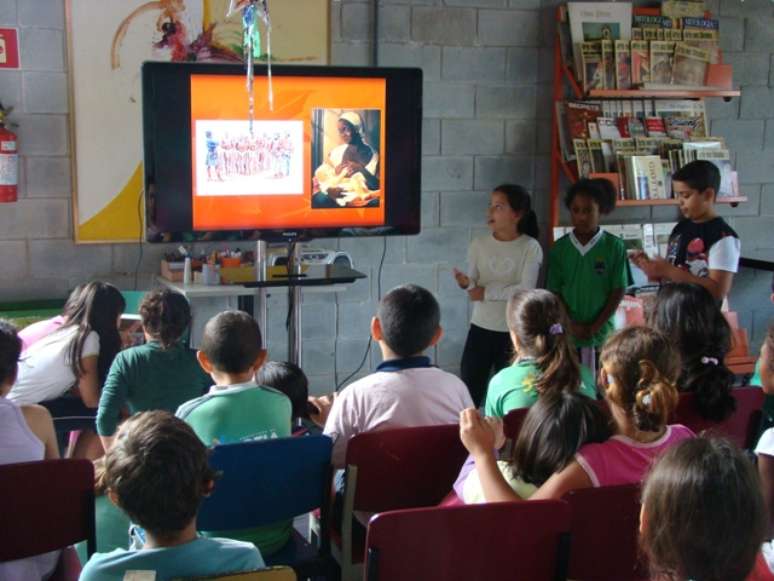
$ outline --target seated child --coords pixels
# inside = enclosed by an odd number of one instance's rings
[[[671,338],[680,353],[682,368],[677,384],[679,391],[695,393],[696,408],[702,417],[712,421],[723,421],[732,414],[736,405],[731,393],[735,375],[725,366],[725,356],[731,348],[732,331],[718,305],[706,289],[698,285],[686,283],[675,283],[662,286],[648,311],[647,319],[649,326]]]
[[[262,567],[264,563],[258,550],[251,544],[225,539],[199,537],[196,532],[196,516],[202,500],[214,487],[215,473],[208,467],[207,450],[187,424],[163,410],[138,413],[122,424],[105,459],[105,480],[110,498],[127,514],[133,523],[143,528],[144,535],[138,532],[140,546],[135,549],[117,549],[108,553],[95,553],[81,572],[80,581],[122,581],[128,571],[154,572],[157,581],[186,577],[249,571]]]
[[[553,474],[531,495],[530,499],[559,499],[570,490],[641,482],[654,458],[675,443],[693,436],[691,430],[681,425],[667,425],[667,420],[677,405],[678,393],[674,384],[679,368],[679,357],[668,338],[653,330],[642,327],[629,327],[612,336],[605,345],[601,354],[601,382],[612,414],[614,435],[604,442],[584,444],[570,463],[562,470]],[[486,502],[514,501],[521,498],[504,479],[492,453],[495,443],[495,432],[475,409],[466,409],[460,415],[460,430],[462,442],[474,457]]]
[[[81,284],[76,286],[70,294],[63,308],[62,314],[51,318],[33,323],[25,327],[17,333],[22,341],[22,352],[41,339],[51,334],[65,324],[77,305],[79,296],[85,285]]]
[[[586,367],[579,364],[577,354],[569,333],[570,323],[560,299],[551,292],[540,289],[518,291],[512,295],[507,304],[506,316],[515,355],[513,363],[496,374],[489,382],[485,405],[485,415],[492,417],[504,417],[510,410],[532,406],[537,401],[539,396],[550,392],[579,390],[585,396],[596,400],[597,395],[594,377]]]
[[[47,410],[39,405],[18,405],[6,398],[16,378],[19,358],[22,348],[22,340],[18,337],[15,327],[6,321],[0,319],[0,465],[59,458],[59,454],[52,419]],[[47,579],[56,566],[60,551],[53,551],[48,553],[17,560],[0,563],[0,579],[7,581],[25,581]]]
[[[119,351],[111,366],[100,396],[96,422],[97,430],[106,450],[109,446],[121,416],[121,410],[126,406],[130,414],[151,410],[164,410],[174,413],[181,404],[199,396],[212,384],[210,378],[199,366],[194,352],[189,349],[182,338],[191,321],[191,312],[187,299],[181,294],[165,288],[148,291],[144,297],[139,308],[146,344]]]
[[[268,361],[260,368],[256,374],[255,380],[259,385],[271,387],[283,393],[290,399],[292,407],[291,417],[294,435],[298,431],[308,432],[314,425],[309,419],[309,380],[299,366],[291,362]]]
[[[766,529],[766,519],[754,466],[734,444],[722,439],[693,438],[676,444],[657,461],[647,479],[643,490],[640,528],[642,548],[649,561],[652,579],[719,581],[743,581],[758,578],[749,576],[754,567]]]
[[[528,412],[508,459],[497,461],[498,467],[506,481],[521,498],[528,499],[551,475],[564,469],[573,459],[581,446],[588,443],[606,441],[610,435],[609,418],[595,402],[577,392],[557,391],[541,395]],[[486,502],[477,472],[473,469],[465,479],[455,484],[455,492],[467,504]]]
[[[774,428],[768,428],[761,436],[755,449],[757,457],[758,471],[760,478],[767,519],[766,538],[770,539],[774,538]],[[774,394],[774,323],[770,323],[766,338],[761,349],[760,364],[759,370],[761,388],[768,394]],[[774,573],[774,543],[768,542],[764,546],[763,552],[770,567]]]
[[[197,354],[200,365],[211,377],[215,384],[206,395],[181,404],[176,415],[188,423],[206,446],[291,436],[291,403],[286,395],[275,389],[257,384],[254,378],[266,358],[266,352],[262,347],[261,332],[255,319],[242,311],[225,311],[210,319],[205,326],[200,349]],[[243,531],[230,531],[218,534],[255,543],[265,555],[274,553],[286,544],[292,531],[292,521],[283,522]]]
[[[319,419],[325,423],[323,433],[334,440],[332,463],[337,468],[343,468],[348,440],[359,433],[392,427],[407,427],[452,424],[457,422],[460,411],[473,404],[465,384],[459,378],[432,365],[429,358],[423,355],[424,351],[437,343],[441,338],[440,307],[430,291],[411,284],[394,288],[385,295],[380,302],[376,316],[371,320],[371,336],[380,345],[383,361],[373,373],[349,385],[330,403],[324,397],[312,400],[320,409]]]

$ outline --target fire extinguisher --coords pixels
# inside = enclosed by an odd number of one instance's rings
[[[0,102],[0,203],[17,201],[18,195],[18,166],[17,135],[6,128],[6,118],[14,108],[4,108]]]

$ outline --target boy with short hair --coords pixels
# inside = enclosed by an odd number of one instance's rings
[[[334,440],[332,463],[337,468],[343,468],[348,439],[357,434],[385,428],[456,424],[463,409],[474,406],[467,388],[458,377],[434,367],[423,352],[438,342],[442,336],[439,305],[431,293],[424,288],[408,284],[393,289],[382,298],[376,315],[371,322],[371,336],[380,346],[383,360],[375,372],[347,386],[331,403],[326,397],[312,400],[321,412],[318,419],[324,422],[324,433]]]
[[[671,234],[666,259],[655,257],[649,258],[642,252],[633,257],[634,262],[653,280],[665,280],[698,284],[704,287],[720,302],[729,294],[734,275],[738,270],[740,251],[740,241],[736,233],[716,212],[714,206],[720,182],[720,172],[714,164],[703,159],[688,163],[673,174],[673,190],[684,218],[676,225]]]
[[[197,537],[196,518],[202,499],[213,490],[215,473],[208,467],[207,450],[188,425],[164,410],[139,413],[125,421],[119,429],[114,444],[105,456],[105,479],[109,496],[145,533],[141,549],[117,549],[109,553],[95,553],[84,567],[80,577],[81,581],[121,581],[128,571],[142,573],[157,580],[250,571],[264,566],[263,558],[252,544],[225,539]]]
[[[176,415],[190,424],[197,436],[208,446],[221,444],[286,437],[291,436],[291,403],[287,396],[279,391],[256,383],[255,375],[266,359],[266,352],[263,348],[260,329],[256,321],[247,313],[232,310],[220,313],[208,321],[204,328],[202,341],[197,357],[201,366],[212,378],[215,384],[206,395],[186,402],[178,408]],[[270,555],[286,545],[292,531],[292,520],[247,530],[210,533],[252,542],[258,546],[264,555]]]

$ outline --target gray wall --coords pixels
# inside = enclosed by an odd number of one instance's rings
[[[540,220],[545,228],[549,171],[553,17],[556,0],[382,0],[379,4],[379,65],[421,67],[424,71],[422,234],[414,238],[389,238],[380,288],[387,289],[403,282],[416,282],[434,291],[441,301],[446,335],[434,353],[439,366],[456,370],[468,323],[469,308],[465,296],[452,283],[450,268],[462,265],[470,238],[482,232],[489,189],[500,182],[515,181],[532,189]],[[22,158],[22,179],[19,203],[0,206],[0,260],[5,269],[0,285],[0,301],[64,296],[69,288],[89,277],[100,277],[132,289],[139,252],[138,245],[73,245],[72,238],[63,0],[0,0],[0,25],[20,26],[23,71],[0,71],[0,101],[15,106]],[[722,44],[744,94],[740,100],[708,102],[713,132],[725,135],[736,155],[743,189],[751,201],[736,208],[721,208],[742,237],[743,248],[774,248],[774,120],[773,97],[774,9],[768,0],[711,0],[709,8],[720,15]],[[378,293],[376,275],[383,239],[339,242],[369,277],[342,292],[307,294],[303,306],[304,365],[315,391],[329,390],[333,382],[335,348],[339,381],[355,368],[362,357]],[[354,0],[332,1],[332,63],[371,65],[370,29],[374,3]],[[743,271],[737,278],[731,301],[759,343],[766,320],[774,315],[767,301],[769,274]],[[270,357],[285,358],[285,297],[280,293],[271,297],[268,328]],[[150,286],[166,246],[144,246],[139,268],[139,288]],[[616,211],[610,222],[675,219],[674,208],[626,209]],[[365,373],[380,359],[374,349]],[[320,240],[321,247],[338,242]]]

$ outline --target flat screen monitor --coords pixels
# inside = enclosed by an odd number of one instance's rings
[[[420,229],[422,74],[420,69],[304,66],[272,66],[270,79],[266,66],[256,66],[253,87],[251,123],[249,112],[251,106],[244,65],[145,62],[142,68],[146,240],[155,242],[204,239],[263,239],[271,241],[303,240],[320,237],[417,234]]]

